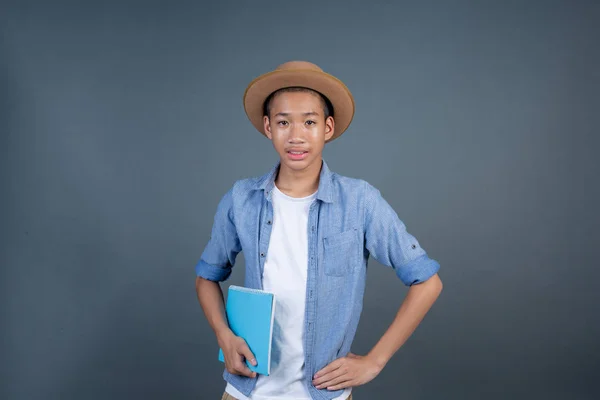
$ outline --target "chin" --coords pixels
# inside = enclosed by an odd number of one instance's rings
[[[291,162],[287,160],[284,163],[289,169],[298,171],[301,170],[305,169],[306,167],[310,165],[311,164],[307,160]]]

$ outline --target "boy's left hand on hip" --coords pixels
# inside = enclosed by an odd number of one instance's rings
[[[381,369],[372,359],[367,356],[361,356],[350,353],[345,357],[339,358],[328,365],[316,373],[313,380],[313,385],[318,389],[326,388],[329,390],[335,390],[362,385],[372,380],[380,373]]]

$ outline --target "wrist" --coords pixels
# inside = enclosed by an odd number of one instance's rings
[[[375,365],[376,365],[379,370],[382,370],[385,366],[389,360],[389,358],[382,355],[377,354],[373,352],[371,352],[367,354],[367,358]]]
[[[221,343],[225,341],[233,335],[233,333],[229,327],[225,325],[223,326],[215,329],[215,333],[217,338],[218,343],[221,345]]]

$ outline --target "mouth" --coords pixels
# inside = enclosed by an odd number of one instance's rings
[[[291,151],[287,151],[288,158],[295,161],[302,160],[306,157],[308,153],[307,151],[297,150],[289,150]]]

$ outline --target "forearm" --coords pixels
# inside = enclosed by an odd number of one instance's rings
[[[196,280],[196,290],[198,299],[205,315],[218,340],[224,335],[231,333],[226,318],[224,306],[224,295],[218,282],[216,282],[197,277]]]
[[[394,320],[377,344],[373,348],[368,355],[382,368],[396,352],[409,338],[423,319],[438,297],[442,289],[442,283],[437,274],[424,282],[411,286],[404,301],[400,307]]]

